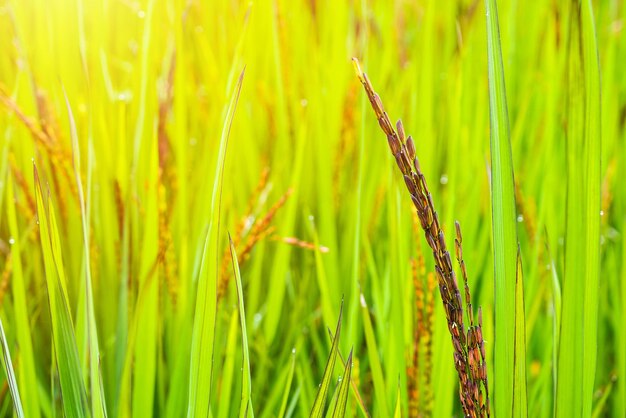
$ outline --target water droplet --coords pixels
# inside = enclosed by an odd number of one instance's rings
[[[145,18],[145,11],[141,10],[139,10],[137,14],[138,18],[141,19]]]
[[[127,45],[128,45],[129,50],[131,51],[133,55],[136,55],[138,51],[139,47],[139,45],[137,41],[133,39],[132,39],[130,40],[129,40]]]
[[[253,318],[253,327],[256,328],[257,328],[262,320],[263,316],[261,313],[256,313]]]
[[[440,182],[442,185],[446,185],[447,184],[449,179],[448,178],[447,174],[442,174],[442,176],[440,178]]]
[[[126,91],[119,92],[117,96],[117,99],[122,102],[129,102],[131,99],[132,95],[129,91],[125,90]]]
[[[308,104],[308,100],[304,98],[303,97],[300,101],[300,103],[302,107],[306,107]]]
[[[604,211],[602,210],[601,209],[600,214],[601,217],[604,216]]]
[[[12,237],[10,237],[8,242],[9,242],[10,245],[13,245],[15,243],[15,239]]]
[[[523,214],[522,216],[521,214],[517,216],[517,222],[521,222],[520,223],[524,221],[524,219]]]
[[[296,348],[294,348],[296,347],[292,348],[292,354],[295,354],[296,352]]]

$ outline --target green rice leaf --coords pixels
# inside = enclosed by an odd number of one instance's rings
[[[229,240],[230,250],[237,291],[239,312],[242,336],[242,350],[243,354],[242,365],[242,390],[239,418],[255,417],[254,415],[251,398],[252,391],[249,353],[244,304],[242,283],[238,260],[234,244],[229,233]]]
[[[284,418],[287,406],[287,404],[292,383],[295,369],[296,351],[294,347],[291,356],[291,362],[288,374],[287,381],[284,392],[279,413],[277,416],[280,418]]]
[[[223,127],[218,155],[215,166],[213,187],[210,208],[209,223],[206,235],[197,289],[197,296],[194,320],[191,353],[189,399],[187,414],[189,418],[198,417],[206,417],[209,413],[213,366],[213,357],[215,334],[215,325],[217,306],[217,282],[219,271],[218,257],[219,253],[220,206],[224,164],[229,136],[242,85],[245,69],[239,75],[238,82],[231,96]]]
[[[351,350],[347,359],[339,389],[338,396],[332,416],[332,418],[343,418],[345,415],[350,385],[351,380],[352,360],[352,356],[353,350]]]
[[[357,386],[353,379],[351,382],[352,392],[356,400],[356,402],[364,416],[371,417],[368,410]],[[339,350],[338,354],[341,366],[345,368],[347,364]],[[333,340],[333,336],[332,332],[329,327],[328,331],[331,342]]]
[[[70,126],[70,134],[72,143],[73,159],[73,165],[79,200],[82,224],[84,254],[85,260],[85,301],[87,336],[87,346],[89,362],[89,372],[91,408],[93,416],[97,418],[106,417],[106,405],[100,370],[100,352],[94,308],[90,253],[89,223],[89,205],[86,199],[81,178],[80,159],[80,149],[77,130],[72,110],[65,90],[63,90]]]
[[[18,346],[20,347],[21,379],[18,383],[20,387],[25,416],[36,418],[40,416],[38,388],[39,384],[37,380],[35,361],[31,336],[31,327],[28,313],[26,285],[24,279],[24,275],[21,256],[22,248],[22,238],[18,226],[16,214],[13,180],[12,176],[7,177],[7,219],[10,233],[14,243],[11,248],[12,278],[11,282],[12,288],[16,338]]]
[[[395,410],[394,414],[394,418],[400,418],[402,417],[402,413],[401,394],[400,387],[398,387],[396,402]]]
[[[598,323],[598,304],[600,265],[601,157],[600,78],[594,20],[591,0],[573,2],[570,9],[567,81],[567,199],[564,279],[562,285],[563,293],[556,401],[556,416],[561,417],[589,417],[592,411],[593,390],[596,371]]]
[[[526,368],[525,358],[526,348],[526,335],[525,316],[524,293],[524,286],[521,253],[518,247],[517,268],[515,294],[516,298],[515,303],[515,340],[514,373],[513,411],[512,416],[518,418],[524,418],[528,416],[527,405],[527,391]]]
[[[332,377],[337,356],[341,326],[343,307],[343,301],[342,301],[337,324],[329,356],[325,368],[321,383],[317,392],[313,406],[310,413],[310,418],[319,418],[323,416],[328,391],[332,381]]]
[[[593,408],[592,418],[598,418],[609,415],[607,412],[607,401],[610,399],[615,382],[617,379],[615,375],[611,375],[609,383],[605,386],[607,387],[602,388],[600,392],[600,396],[597,400]]]
[[[368,352],[368,357],[370,362],[370,366],[373,379],[374,389],[376,402],[378,406],[378,411],[381,416],[389,416],[389,409],[385,395],[385,384],[382,367],[379,356],[379,352],[371,320],[367,303],[363,294],[361,294],[360,297],[361,310],[363,319],[364,331]]]
[[[80,418],[90,416],[85,389],[83,382],[72,321],[69,309],[69,302],[64,284],[65,280],[63,265],[61,261],[60,244],[54,211],[48,197],[48,208],[44,203],[38,172],[35,166],[34,171],[37,212],[39,223],[40,240],[44,259],[46,285],[48,293],[52,330],[53,342],[60,382],[64,414],[70,418]]]
[[[17,382],[5,334],[1,318],[0,320],[0,344],[2,345],[3,363],[8,382],[9,389],[12,397],[16,415],[20,418],[25,418]]]
[[[516,216],[512,151],[510,138],[504,72],[496,0],[486,0],[489,92],[491,161],[491,190],[494,262],[495,324],[494,359],[494,415],[499,416],[507,416],[512,410],[514,393],[514,346],[515,309],[515,285],[517,250]],[[525,364],[525,354],[519,353],[519,364]]]

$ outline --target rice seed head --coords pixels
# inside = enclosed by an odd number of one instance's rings
[[[401,120],[396,125],[397,132],[391,123],[380,98],[375,92],[371,83],[366,74],[362,72],[357,60],[353,59],[355,69],[359,79],[363,85],[381,128],[388,140],[392,153],[401,172],[411,199],[416,209],[426,240],[432,251],[442,300],[454,349],[454,362],[460,384],[460,400],[465,417],[480,417],[489,416],[487,381],[482,379],[482,373],[473,373],[472,368],[486,371],[486,365],[482,357],[480,363],[475,360],[477,356],[468,345],[468,336],[463,318],[463,303],[450,256],[432,197],[416,156],[415,144],[411,137],[407,138]],[[457,235],[455,246],[457,256],[462,256],[460,227],[456,225]],[[467,284],[466,270],[462,268],[468,310],[471,309],[469,291]],[[482,334],[480,327],[475,327],[469,317],[470,321],[469,330],[473,341],[479,341],[478,337],[474,339],[474,333]],[[483,400],[482,389],[486,392],[487,407]]]
[[[404,144],[406,141],[406,136],[402,121],[399,119],[396,124],[398,135],[399,138],[401,143]]]

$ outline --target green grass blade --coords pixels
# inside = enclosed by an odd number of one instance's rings
[[[90,416],[79,360],[73,326],[69,308],[69,303],[64,285],[65,281],[63,266],[61,260],[59,239],[54,212],[48,199],[48,209],[44,203],[39,177],[35,166],[34,172],[35,178],[35,192],[39,225],[40,239],[44,260],[46,285],[48,292],[52,329],[53,342],[60,382],[64,414],[70,418],[80,418]]]
[[[90,226],[89,215],[89,208],[86,200],[81,178],[80,159],[80,150],[76,126],[72,110],[65,90],[63,90],[70,126],[70,134],[72,143],[73,159],[73,165],[79,200],[82,224],[83,242],[85,258],[85,302],[88,356],[89,360],[89,373],[91,410],[94,417],[99,418],[106,416],[105,398],[100,373],[100,352],[94,308],[90,253],[89,230]]]
[[[7,177],[7,219],[10,233],[13,240],[11,251],[12,267],[13,265],[12,282],[13,306],[16,324],[16,335],[17,343],[20,348],[20,356],[22,377],[19,383],[23,400],[24,412],[28,417],[38,418],[40,415],[38,389],[38,384],[35,366],[35,359],[33,351],[32,332],[28,313],[26,284],[22,264],[22,239],[18,226],[16,214],[13,180],[12,176]]]
[[[310,415],[311,418],[319,418],[323,416],[327,395],[332,381],[332,377],[337,356],[341,326],[343,307],[343,301],[342,301],[337,324],[328,360],[327,361],[321,383],[317,392],[316,397],[311,410]]]
[[[254,417],[254,415],[251,398],[252,391],[249,352],[246,324],[242,283],[239,265],[234,244],[229,233],[229,241],[231,257],[237,290],[239,314],[240,318],[242,335],[242,349],[243,355],[242,364],[242,389],[240,411],[239,418],[245,418],[249,416]]]
[[[290,368],[289,370],[284,392],[279,413],[277,416],[280,418],[284,418],[287,406],[290,391],[293,379],[295,368],[296,352],[295,347],[292,351]]]
[[[513,377],[515,310],[515,283],[517,252],[517,240],[513,166],[504,76],[496,0],[486,0],[489,91],[491,159],[491,186],[494,268],[495,319],[494,364],[494,415],[499,416],[506,416],[511,413],[513,404]],[[525,354],[520,353],[519,363],[525,364]]]
[[[197,296],[193,330],[191,353],[188,417],[206,417],[209,413],[212,375],[213,369],[213,358],[217,304],[217,280],[219,272],[219,234],[221,194],[223,178],[223,171],[228,140],[244,77],[245,68],[241,73],[234,91],[231,97],[222,132],[218,156],[216,160],[210,210],[210,219],[205,241],[197,290]]]
[[[351,384],[352,392],[357,404],[364,416],[371,417],[368,410],[357,386],[355,382],[352,379]],[[338,354],[341,366],[345,368],[346,366],[346,362],[343,357],[340,351]],[[329,335],[331,342],[333,338],[332,332],[329,328],[328,331]]]
[[[512,416],[516,418],[525,418],[528,416],[527,405],[527,392],[526,365],[525,361],[519,360],[525,360],[526,346],[525,307],[524,300],[524,284],[521,255],[521,251],[518,249],[516,282],[515,293],[516,298],[515,303],[515,344],[514,367],[514,383]]]
[[[348,398],[351,379],[352,363],[352,355],[353,351],[351,350],[347,359],[346,364],[339,389],[338,396],[332,416],[332,418],[343,418],[345,415],[347,402]]]
[[[616,379],[617,379],[614,374],[610,379],[609,383],[603,388],[599,392],[599,397],[594,405],[592,414],[592,418],[600,418],[605,416],[610,415],[607,410],[607,401],[610,399]]]
[[[593,15],[591,1],[576,1],[571,4],[570,17],[567,81],[567,203],[565,253],[565,268],[563,282],[563,307],[559,352],[556,403],[556,416],[561,417],[589,417],[591,413],[598,344],[598,304],[600,264],[601,138],[600,113],[600,77]]]
[[[227,418],[236,407],[233,405],[231,397],[234,385],[233,378],[236,369],[237,369],[235,357],[238,345],[237,341],[239,324],[238,318],[239,314],[238,311],[232,313],[229,320],[228,331],[226,335],[226,344],[223,365],[222,365],[220,401],[217,418]],[[175,412],[169,415],[175,417]]]
[[[379,356],[379,352],[371,320],[367,303],[363,294],[361,294],[360,297],[361,309],[363,320],[365,338],[367,347],[374,387],[375,397],[378,408],[378,413],[382,416],[389,416],[389,409],[385,393],[386,388],[383,373],[383,371]]]
[[[20,418],[25,418],[17,382],[17,381],[13,367],[4,329],[1,318],[0,320],[0,342],[2,346],[3,362],[10,392],[12,397],[16,415]]]
[[[396,404],[394,414],[394,418],[401,418],[402,416],[402,410],[401,395],[401,391],[399,385],[398,386],[398,391],[396,400]]]

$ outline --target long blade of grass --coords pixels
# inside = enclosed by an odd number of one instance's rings
[[[401,393],[399,385],[398,388],[396,401],[396,404],[394,414],[394,418],[401,418],[402,416],[402,412]]]
[[[235,364],[235,356],[238,344],[237,340],[239,324],[238,318],[239,314],[238,311],[232,313],[229,320],[228,331],[226,335],[226,344],[223,363],[222,367],[221,380],[220,403],[217,418],[226,418],[236,409],[232,402],[231,395],[234,386],[233,379],[234,374],[237,367]]]
[[[0,342],[2,346],[3,362],[10,392],[12,397],[16,415],[20,418],[24,418],[25,417],[20,396],[20,393],[18,388],[16,376],[14,371],[3,325],[0,318]]]
[[[573,1],[570,11],[567,82],[567,200],[565,255],[565,267],[563,283],[562,319],[559,351],[556,402],[556,416],[561,417],[587,417],[591,415],[597,351],[598,304],[600,260],[601,142],[600,109],[600,78],[594,21],[591,1]]]
[[[509,127],[504,74],[496,0],[486,0],[489,89],[491,164],[491,188],[494,268],[495,320],[494,363],[494,412],[496,416],[506,416],[511,413],[513,404],[514,376],[514,343],[515,310],[510,308],[515,306],[515,283],[517,252],[516,212],[515,205],[513,163]],[[519,364],[525,364],[525,353],[519,353]]]
[[[38,418],[40,415],[38,389],[35,361],[30,323],[28,313],[26,286],[22,264],[21,254],[22,248],[22,240],[18,226],[16,214],[13,180],[12,176],[7,177],[7,218],[9,229],[13,242],[11,249],[12,271],[12,281],[13,306],[15,317],[16,338],[20,351],[21,376],[20,387],[23,400],[24,412],[28,417]]]
[[[353,351],[351,350],[347,359],[346,364],[339,389],[338,396],[332,416],[332,418],[343,418],[345,415],[350,385],[351,380],[352,362],[352,357]]]
[[[91,267],[89,235],[89,214],[82,182],[81,178],[80,159],[80,150],[77,130],[72,110],[65,90],[63,90],[70,126],[70,133],[72,144],[74,173],[77,187],[81,215],[85,263],[85,302],[87,337],[87,347],[89,362],[90,393],[92,415],[97,418],[106,416],[105,396],[102,386],[99,364],[100,364],[100,352],[94,308]]]
[[[249,416],[254,417],[254,415],[251,398],[252,391],[249,352],[246,324],[243,294],[239,265],[234,244],[229,233],[229,241],[231,257],[237,290],[239,314],[240,318],[242,335],[242,349],[243,355],[242,364],[242,389],[240,409],[240,418],[245,418]]]
[[[332,381],[332,376],[338,352],[339,339],[341,330],[341,324],[343,308],[343,301],[342,301],[337,324],[328,360],[327,361],[321,383],[317,392],[313,406],[310,413],[310,418],[319,418],[323,416],[325,404],[326,404],[326,397]]]
[[[367,346],[374,387],[375,398],[380,416],[389,416],[389,409],[385,395],[385,390],[386,388],[384,380],[383,371],[379,356],[378,345],[377,345],[367,303],[363,294],[361,294],[360,299],[361,309],[363,320],[365,338]]]
[[[290,368],[289,369],[288,375],[283,396],[281,403],[281,407],[277,416],[280,418],[284,418],[292,382],[295,369],[296,352],[295,347],[292,351]]]
[[[217,304],[217,282],[219,271],[219,239],[220,207],[224,165],[228,140],[242,85],[245,69],[239,75],[238,82],[231,97],[222,132],[218,156],[216,160],[210,210],[210,219],[205,241],[197,290],[197,296],[193,330],[191,354],[189,399],[187,417],[206,417],[209,413],[213,365],[213,358]]]
[[[40,240],[44,259],[46,286],[47,286],[52,328],[53,342],[60,382],[64,413],[69,418],[90,416],[79,360],[73,325],[69,309],[69,302],[64,284],[65,280],[63,265],[61,261],[60,246],[54,211],[48,199],[48,209],[44,203],[40,182],[36,166],[34,169],[37,212],[39,223]]]
[[[524,285],[522,265],[521,252],[518,247],[517,268],[515,294],[516,298],[515,303],[515,342],[514,365],[514,383],[512,416],[518,418],[523,418],[528,417],[526,367],[525,361],[519,360],[525,360],[526,346],[525,306],[524,303]]]
[[[607,405],[607,401],[610,399],[612,392],[616,379],[617,379],[615,375],[612,375],[608,384],[603,388],[599,392],[599,397],[594,405],[592,414],[592,418],[600,418],[609,415]]]
[[[364,416],[371,417],[368,410],[358,388],[355,381],[353,380],[351,381],[352,393],[356,400],[356,402]],[[346,363],[340,351],[338,354],[341,366],[345,368],[346,367]],[[333,336],[332,332],[329,327],[328,331],[330,340],[333,341]]]

